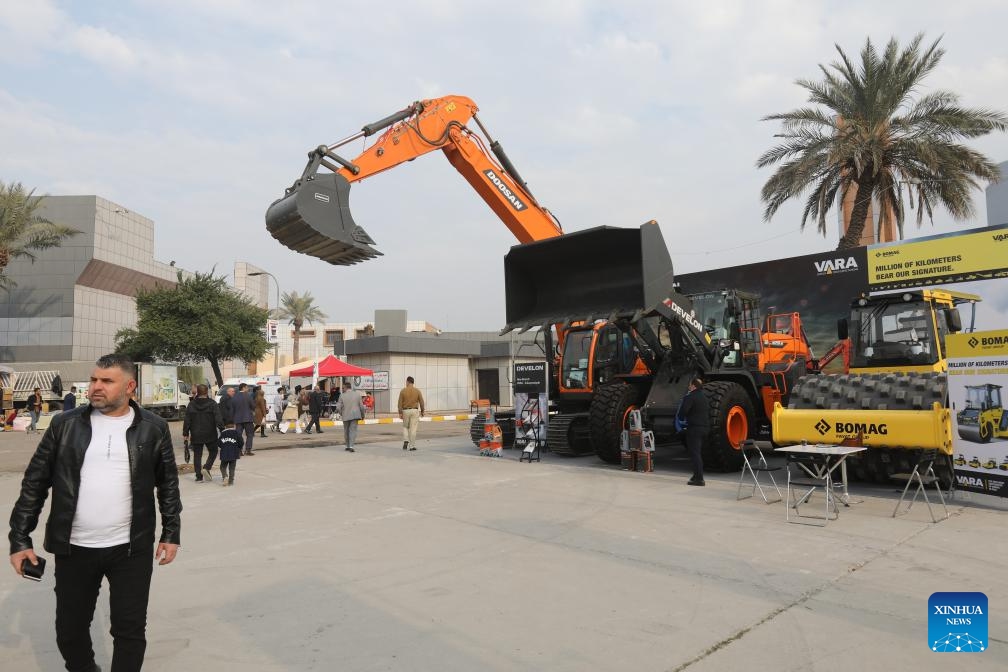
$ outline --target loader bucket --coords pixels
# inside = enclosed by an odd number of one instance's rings
[[[506,331],[573,321],[630,317],[640,312],[648,312],[671,293],[674,276],[672,263],[659,226],[653,221],[636,229],[623,229],[604,226],[514,247],[505,257]]]
[[[376,243],[363,229],[355,224],[349,210],[349,182],[341,175],[334,173],[323,173],[300,181],[282,198],[271,204],[266,213],[266,227],[274,238],[290,249],[321,259],[335,265],[350,265],[382,255],[372,247]]]

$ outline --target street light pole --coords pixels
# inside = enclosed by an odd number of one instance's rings
[[[278,280],[273,274],[264,271],[247,273],[249,277],[255,277],[264,275],[272,278],[276,287],[276,311],[274,314],[274,319],[280,319],[276,316],[279,314],[280,304],[280,290]],[[274,375],[278,375],[278,359],[279,337],[279,330],[278,328],[276,342],[274,345]]]

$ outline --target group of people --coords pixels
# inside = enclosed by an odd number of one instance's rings
[[[323,412],[328,408],[332,411],[333,417],[340,416],[344,429],[345,451],[354,452],[359,421],[365,417],[367,410],[362,395],[348,382],[342,383],[342,392],[337,392],[331,395],[325,391],[325,385],[319,382],[314,389],[304,388],[295,391],[299,419],[303,413],[309,414],[305,433],[311,435],[313,426],[318,434],[323,433],[320,422]]]
[[[219,404],[209,396],[208,386],[202,384],[196,385],[196,396],[191,398],[186,410],[182,432],[187,455],[192,457],[196,482],[212,481],[212,468],[219,455],[222,486],[233,486],[237,461],[243,455],[253,455],[252,444],[256,428],[254,418],[259,412],[261,393],[249,395],[246,384],[242,383],[237,389],[229,388]],[[207,450],[207,461],[203,462],[203,449]]]
[[[44,548],[55,557],[56,642],[68,670],[97,670],[90,629],[102,580],[109,585],[111,634],[113,638],[112,670],[140,671],[145,656],[147,609],[154,564],[171,564],[179,551],[182,508],[177,466],[167,421],[141,407],[135,400],[136,382],[134,364],[122,355],[107,355],[97,360],[89,383],[89,403],[79,406],[66,400],[64,412],[54,416],[26,470],[21,491],[10,518],[10,563],[19,576],[39,575],[45,564],[35,553],[31,536],[51,492],[50,517],[45,529]],[[254,431],[265,416],[261,393],[250,394],[246,383],[227,390],[219,403],[210,397],[207,385],[199,384],[187,408],[182,430],[187,449],[191,450],[197,481],[212,480],[211,469],[219,454],[222,484],[233,485],[236,461],[243,455],[252,455]],[[404,424],[403,450],[415,450],[416,428],[426,409],[423,397],[410,376],[399,396],[398,410]],[[366,409],[360,394],[346,383],[334,409],[343,420],[347,451],[353,451],[357,426]],[[319,387],[305,400],[317,430],[324,391]],[[158,535],[155,508],[161,512],[161,529]],[[283,410],[283,388],[276,403]]]

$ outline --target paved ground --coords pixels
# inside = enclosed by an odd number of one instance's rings
[[[479,457],[467,440],[468,422],[425,425],[419,452],[403,453],[397,434],[369,434],[357,453],[305,443],[287,450],[264,450],[240,461],[235,488],[183,480],[183,549],[175,564],[154,571],[146,670],[655,670],[1002,670],[1008,663],[1008,550],[1001,507],[981,496],[955,502],[952,519],[933,525],[922,508],[901,519],[891,519],[894,487],[855,486],[856,503],[825,529],[786,524],[782,504],[735,500],[735,476],[709,476],[707,489],[685,487],[686,462],[666,455],[655,474],[633,474],[603,465],[593,458],[563,459],[547,455],[542,463],[519,464],[513,452],[502,458]],[[54,645],[52,578],[36,585],[0,571],[0,650],[4,669],[55,670],[62,667]],[[927,649],[927,598],[936,590],[981,590],[990,597],[991,643],[987,652],[954,659]],[[100,664],[109,669],[107,598],[104,591],[93,630]],[[20,467],[0,473],[0,503],[8,507],[18,492]],[[8,437],[0,434],[0,449],[14,451]]]

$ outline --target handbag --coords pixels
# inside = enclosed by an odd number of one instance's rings
[[[189,441],[184,441],[184,459],[186,464],[190,463],[191,457],[191,451]]]

